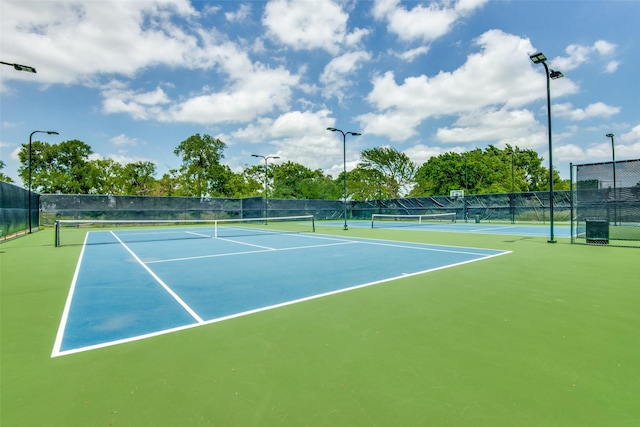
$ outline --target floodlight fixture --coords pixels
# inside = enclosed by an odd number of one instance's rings
[[[550,70],[549,76],[550,78],[555,80],[556,79],[564,77],[563,73],[559,71],[554,70]]]
[[[539,64],[537,63],[545,62],[547,59],[545,55],[541,52],[538,52],[538,53],[531,55],[530,54],[530,58],[534,64]]]
[[[27,72],[36,73],[36,69],[35,68],[30,66],[13,63],[11,63],[0,61],[0,64],[9,65],[9,66],[13,66],[14,69],[18,71],[23,71]]]

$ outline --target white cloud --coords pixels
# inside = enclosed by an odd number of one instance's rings
[[[529,40],[497,30],[490,30],[475,40],[481,51],[470,55],[462,66],[451,72],[442,71],[433,77],[423,75],[405,78],[401,84],[396,83],[393,71],[375,77],[372,82],[373,88],[367,99],[377,111],[359,116],[364,132],[382,135],[396,141],[402,141],[418,133],[415,128],[425,120],[448,115],[461,116],[478,111],[498,109],[508,111],[538,99],[546,98],[546,81],[527,57],[533,49]],[[554,84],[554,95],[558,97],[577,91],[577,86],[567,77],[561,84]]]
[[[258,65],[254,69],[247,72],[241,79],[225,90],[213,93],[196,96],[173,106],[161,115],[161,120],[166,121],[189,122],[206,124],[232,122],[244,122],[252,120],[257,116],[279,110],[287,110],[290,100],[292,87],[299,83],[299,76],[293,75],[283,68],[269,69]]]
[[[244,140],[260,145],[265,152],[256,154],[275,154],[280,156],[279,162],[291,161],[302,164],[313,170],[323,168],[325,172],[337,176],[343,168],[343,144],[342,137],[338,138],[336,134],[325,129],[334,125],[335,120],[331,118],[329,110],[323,109],[316,111],[293,111],[282,114],[274,120],[268,119],[262,119],[233,133],[233,140]],[[346,149],[348,158],[357,158],[359,153],[358,144],[355,138],[348,137]],[[347,166],[348,170],[356,166],[359,161],[350,161]]]
[[[436,146],[429,146],[422,144],[417,144],[408,148],[403,151],[409,158],[419,166],[428,161],[431,157],[435,157],[448,152],[463,152],[467,149],[460,147],[449,147],[445,148]]]
[[[323,49],[332,53],[337,53],[340,47],[348,36],[347,31],[348,14],[336,3],[330,0],[316,1],[272,0],[266,5],[263,18],[263,22],[270,37],[296,50]]]
[[[103,89],[103,111],[106,113],[125,113],[130,115],[135,119],[144,120],[152,118],[160,111],[157,107],[169,103],[169,99],[165,92],[159,87],[154,90],[149,92],[138,92],[134,90],[128,89],[123,82],[113,81]]]
[[[608,74],[612,74],[612,73],[616,72],[620,64],[619,61],[610,61],[606,64],[604,72]]]
[[[248,19],[251,13],[251,5],[246,3],[242,3],[236,12],[231,12],[225,13],[225,17],[228,21],[233,22],[242,22]]]
[[[429,49],[427,46],[421,46],[416,48],[408,50],[403,52],[395,53],[391,53],[404,61],[411,62],[420,56],[428,53]]]
[[[123,145],[137,145],[138,141],[136,138],[131,138],[127,136],[124,134],[120,134],[110,139],[110,142],[116,145],[122,146]]]
[[[141,68],[155,64],[161,64],[200,67],[209,64],[208,56],[204,51],[197,34],[187,32],[189,27],[180,28],[172,20],[189,20],[197,15],[188,0],[161,2],[104,0],[77,2],[40,2],[35,10],[30,2],[15,1],[3,3],[3,34],[10,35],[3,40],[3,56],[24,58],[24,63],[37,64],[39,83],[89,83],[98,75],[113,73],[131,77]],[[9,78],[27,78],[26,73],[16,73]]]
[[[566,117],[572,120],[577,121],[598,117],[604,118],[608,118],[620,112],[620,108],[611,106],[601,102],[597,102],[587,106],[584,110],[579,108],[574,109],[571,103],[565,103],[555,104],[553,107],[553,114],[562,117]]]
[[[515,110],[501,109],[499,110],[479,110],[460,116],[452,128],[439,128],[436,135],[439,141],[446,143],[464,143],[484,141],[502,146],[508,144],[530,148],[542,145],[543,139],[531,136],[541,134],[541,129],[532,112],[528,110]]]
[[[341,101],[345,93],[343,89],[351,84],[349,77],[353,72],[361,67],[361,64],[370,60],[372,55],[365,51],[353,51],[334,58],[326,65],[319,81],[326,86],[322,94],[326,97],[337,96]]]
[[[568,56],[562,57],[557,57],[549,61],[550,66],[559,70],[565,72],[575,69],[592,59],[595,54],[601,57],[607,57],[615,54],[616,45],[603,40],[598,40],[593,45],[589,46],[574,44],[569,45],[565,50]],[[604,71],[610,73],[617,69],[618,61],[609,61]]]
[[[452,8],[450,1],[433,1],[426,6],[419,4],[409,10],[400,5],[400,0],[376,0],[373,9],[373,15],[376,19],[386,21],[388,31],[397,35],[401,40],[408,41],[421,40],[425,42],[430,42],[450,32],[453,25],[460,18],[483,6],[488,0],[462,0],[454,3]]]
[[[610,140],[603,136],[601,141],[589,143],[585,147],[574,144],[568,144],[554,147],[554,155],[561,161],[573,162],[580,161],[611,161],[613,153]],[[640,157],[640,125],[637,125],[628,132],[615,137],[615,146],[616,160],[636,159]]]
[[[611,55],[615,53],[616,45],[603,40],[599,40],[594,43],[593,48],[596,51],[601,55]]]

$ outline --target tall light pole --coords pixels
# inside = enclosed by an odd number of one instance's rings
[[[354,132],[345,132],[339,129],[331,127],[328,127],[327,130],[334,132],[340,132],[343,136],[343,189],[344,216],[344,230],[348,230],[347,221],[347,197],[346,174],[346,135],[358,136],[362,133]]]
[[[29,161],[28,170],[28,214],[29,234],[33,233],[32,232],[32,200],[31,202],[32,194],[32,186],[31,182],[32,176],[32,138],[34,134],[39,133],[45,133],[51,135],[59,135],[59,133],[55,131],[42,131],[38,130],[31,133],[29,139],[29,144],[28,163]]]
[[[560,71],[550,70],[546,63],[547,58],[541,51],[535,54],[529,56],[534,64],[542,63],[545,69],[547,88],[547,105],[548,127],[549,162],[549,182],[550,188],[549,193],[550,215],[550,236],[549,243],[556,243],[554,236],[554,211],[553,188],[553,171],[552,150],[553,152],[552,139],[551,112],[550,89],[550,79],[557,79],[563,77],[563,75]]]
[[[8,65],[9,66],[13,66],[15,70],[19,71],[23,71],[27,72],[36,73],[36,69],[35,68],[30,66],[12,63],[11,63],[0,61],[0,64]]]
[[[264,175],[264,218],[265,224],[267,223],[268,213],[268,159],[279,159],[279,156],[274,156],[270,155],[266,156],[254,154],[252,154],[252,157],[263,158],[265,166]]]
[[[617,203],[616,182],[616,172],[615,153],[614,138],[614,134],[610,133],[605,135],[611,139],[612,152],[613,170],[613,183],[614,205],[614,225],[617,225],[617,211],[616,207]]]
[[[515,200],[514,177],[514,173],[515,153],[515,149],[510,152],[511,156],[511,223],[514,224],[515,222]]]

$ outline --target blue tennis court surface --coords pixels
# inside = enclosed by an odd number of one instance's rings
[[[226,238],[210,238],[211,233],[201,230],[179,229],[162,233],[177,233],[171,240],[161,241],[141,230],[89,231],[80,256],[52,353],[54,357],[150,337],[214,322],[404,277],[502,255],[509,252],[488,249],[456,247],[331,236],[313,233],[270,233],[262,234],[248,233]]]

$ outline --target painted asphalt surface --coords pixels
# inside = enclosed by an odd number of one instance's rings
[[[400,222],[395,223],[388,221],[374,223],[374,228],[390,228],[407,230],[424,231],[447,232],[482,234],[514,235],[525,236],[537,236],[539,237],[550,236],[550,225],[530,225],[514,224],[480,223],[459,221],[454,223],[450,222],[417,224]],[[554,237],[563,238],[570,238],[570,227],[567,225],[554,225]],[[371,220],[352,220],[347,222],[348,227],[371,228]],[[334,221],[329,223],[319,222],[319,224],[343,227],[344,222]]]
[[[481,260],[509,253],[503,251],[475,248],[455,247],[330,236],[316,233],[255,235],[250,233],[228,238],[205,237],[202,229],[191,231],[181,229],[173,233],[185,233],[184,240],[174,235],[169,241],[151,236],[129,238],[135,230],[89,232],[78,263],[52,353],[54,357],[150,337],[367,286],[403,277]]]

